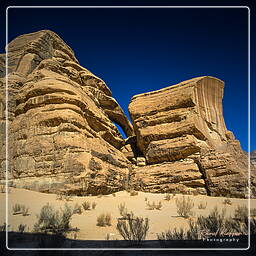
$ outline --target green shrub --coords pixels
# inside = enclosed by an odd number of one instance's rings
[[[183,195],[182,199],[178,198],[177,197],[175,201],[177,209],[177,213],[181,216],[187,218],[191,215],[192,215],[192,211],[191,211],[194,206],[193,200],[188,197],[186,197]]]
[[[108,213],[104,214],[105,213],[101,214],[97,217],[97,223],[96,225],[101,227],[110,226],[111,226],[111,222],[112,218],[111,219],[111,214]]]
[[[131,213],[128,218],[127,220],[121,220],[119,219],[116,227],[121,236],[126,240],[133,241],[131,242],[139,243],[146,238],[149,228],[149,222],[148,218],[136,217],[135,218],[133,213]]]
[[[39,215],[37,215],[37,219],[38,219],[34,226],[34,230],[35,232],[44,233],[54,234],[64,236],[69,232],[72,231],[70,224],[71,219],[73,214],[73,210],[66,204],[65,203],[64,209],[58,210],[56,210],[48,203],[42,207]]]
[[[86,202],[82,203],[82,205],[85,211],[88,210],[90,210],[90,206],[91,208],[90,203],[91,202],[85,201]]]

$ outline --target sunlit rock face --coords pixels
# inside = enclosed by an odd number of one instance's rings
[[[219,79],[207,76],[195,78],[163,89],[134,96],[129,106],[129,110],[133,125],[131,124],[104,81],[79,64],[72,50],[58,35],[51,31],[45,30],[20,36],[8,44],[8,64],[5,60],[5,54],[0,54],[0,161],[1,165],[0,180],[4,181],[6,166],[9,179],[15,186],[47,192],[65,192],[78,195],[91,194],[105,194],[129,188],[147,192],[166,193],[173,192],[206,194],[214,196],[247,197],[248,158],[242,150],[239,143],[231,132],[226,129],[222,111],[222,102],[224,83]],[[253,195],[256,191],[255,167],[251,167]],[[123,139],[114,123],[121,126],[127,137]],[[8,167],[6,163],[6,145],[8,150]],[[6,77],[6,65],[8,65],[8,74]],[[6,109],[6,95],[8,103],[8,109]],[[5,141],[8,134],[8,145]],[[6,80],[8,89],[6,94]]]
[[[244,197],[247,192],[248,170],[248,161],[247,157],[241,149],[239,142],[235,138],[232,132],[227,130],[224,121],[222,109],[222,102],[224,85],[223,81],[213,77],[205,76],[185,81],[178,84],[155,91],[137,95],[133,97],[129,106],[129,110],[134,126],[138,147],[146,158],[147,162],[150,166],[138,169],[135,175],[135,182],[138,178],[146,191],[160,191],[165,192],[177,190],[182,192],[191,191],[197,193],[205,193],[215,196],[231,196]]]
[[[19,185],[31,188],[38,186],[40,190],[52,190],[63,187],[63,183],[71,183],[70,189],[78,193],[85,186],[88,193],[106,193],[123,189],[123,181],[127,175],[129,162],[119,150],[125,142],[113,122],[119,123],[129,137],[133,135],[133,128],[117,102],[112,96],[111,92],[107,86],[102,80],[80,65],[70,47],[57,35],[53,32],[45,30],[20,36],[9,43],[8,48],[8,60],[9,124],[8,128],[9,134],[9,177]],[[1,58],[2,62],[1,99],[1,129],[4,136],[5,122],[5,108],[4,89],[5,85],[4,58]],[[2,169],[3,171],[5,163],[4,140],[0,140],[3,144],[1,155]]]

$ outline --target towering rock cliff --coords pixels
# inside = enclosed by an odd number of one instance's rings
[[[138,179],[143,189],[147,191],[160,191],[164,192],[173,191],[203,193],[216,196],[222,195],[223,196],[228,195],[242,197],[246,194],[248,177],[248,158],[241,149],[239,141],[236,140],[231,132],[226,129],[222,111],[222,102],[224,83],[220,80],[213,77],[206,76],[189,80],[160,90],[142,94],[133,97],[129,106],[129,110],[134,126],[138,147],[145,157],[148,165],[135,171],[135,184]]]
[[[70,47],[54,32],[45,30],[20,36],[8,44],[8,63],[5,63],[5,54],[0,55],[0,161],[1,165],[0,180],[5,180],[6,155],[5,150],[8,145],[8,179],[17,186],[48,192],[57,192],[62,190],[75,194],[105,194],[131,187],[138,190],[154,192],[175,192],[242,197],[247,196],[248,160],[232,133],[226,129],[222,111],[222,101],[224,84],[221,80],[211,77],[200,77],[156,91],[134,96],[129,106],[133,127],[112,95],[105,82],[80,65]],[[128,138],[124,141],[114,123],[121,125]],[[8,120],[6,122],[6,80],[7,82]],[[6,123],[8,134],[8,144],[6,145]],[[4,69],[8,64],[8,76]],[[255,186],[256,181],[254,177],[251,183]]]
[[[80,66],[72,51],[59,36],[52,32],[46,30],[20,36],[8,44],[8,71],[9,133],[9,178],[13,179],[17,184],[31,188],[36,186],[38,190],[49,191],[64,187],[64,183],[73,183],[70,188],[66,185],[65,189],[70,189],[77,193],[84,192],[85,188],[87,193],[103,193],[123,189],[123,182],[126,178],[128,170],[129,162],[119,150],[124,144],[124,140],[113,123],[115,122],[122,126],[128,136],[133,135],[133,128],[117,102],[113,98],[109,89],[103,81],[86,69]],[[5,105],[3,96],[1,101],[1,127],[4,132],[4,115]],[[4,96],[3,89],[5,85],[4,71],[2,72],[1,89]],[[5,161],[4,151],[2,146],[1,158],[3,170]]]

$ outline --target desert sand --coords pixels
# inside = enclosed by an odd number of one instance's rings
[[[79,231],[76,236],[76,239],[87,240],[105,240],[108,235],[110,240],[122,239],[116,228],[117,220],[120,216],[118,205],[124,202],[128,210],[133,212],[136,216],[149,217],[149,231],[146,239],[157,240],[157,234],[166,230],[181,227],[186,228],[188,224],[188,219],[178,216],[175,202],[175,198],[183,197],[179,194],[169,201],[164,199],[165,194],[159,194],[139,192],[137,196],[131,196],[129,192],[123,191],[111,195],[95,196],[87,196],[81,197],[75,196],[71,197],[71,201],[57,200],[57,195],[37,192],[23,189],[11,188],[11,192],[8,195],[8,222],[10,225],[10,231],[17,231],[19,224],[27,224],[25,232],[32,232],[34,224],[43,205],[50,203],[56,209],[63,208],[66,203],[71,206],[75,206],[76,203],[80,205],[86,201],[91,202],[96,202],[96,208],[86,211],[83,210],[82,214],[73,214],[71,222],[72,227],[77,227]],[[217,205],[219,209],[226,208],[226,216],[232,215],[235,208],[239,205],[248,205],[248,199],[230,198],[232,205],[223,204],[225,197],[212,197],[201,195],[185,195],[192,199],[194,203],[193,214],[190,218],[194,218],[199,215],[207,215]],[[29,216],[12,215],[12,208],[15,203],[23,204],[29,207]],[[112,218],[112,225],[104,227],[97,226],[97,217],[103,213],[110,213]],[[6,197],[5,193],[0,193],[0,201],[1,205],[0,216],[0,224],[2,225],[5,221],[5,201]],[[162,205],[161,210],[148,210],[145,199],[146,197],[148,201],[157,203],[161,201]],[[207,209],[198,209],[199,202],[207,202]],[[251,208],[256,208],[256,199],[251,199]],[[67,236],[75,239],[75,234],[71,232]]]

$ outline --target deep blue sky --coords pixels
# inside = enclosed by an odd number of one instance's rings
[[[133,95],[158,89],[198,76],[209,75],[217,77],[225,81],[225,86],[223,106],[226,125],[240,141],[243,149],[247,151],[248,121],[248,81],[247,32],[248,26],[247,21],[248,9],[186,9],[181,9],[9,9],[9,41],[21,34],[28,33],[44,29],[50,29],[57,33],[74,51],[81,65],[87,68],[106,82],[114,96],[128,116],[127,107]],[[256,144],[252,141],[251,150],[256,149]]]

